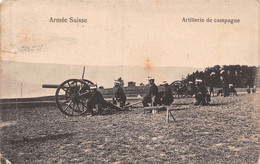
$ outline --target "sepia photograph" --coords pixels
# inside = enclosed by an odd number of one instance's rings
[[[41,163],[79,163],[83,164],[94,163],[122,164],[147,163],[179,164],[194,163],[198,164],[211,163],[241,163],[260,164],[260,17],[260,0],[134,0],[1,0],[0,5],[0,157],[0,164]]]

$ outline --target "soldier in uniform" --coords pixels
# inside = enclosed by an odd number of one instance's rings
[[[160,103],[160,99],[158,95],[158,88],[155,84],[154,81],[155,80],[149,77],[148,78],[149,84],[150,86],[148,92],[144,97],[142,103],[144,107],[148,107],[148,103],[152,103],[152,99],[154,99],[153,106],[155,106]]]
[[[221,75],[223,87],[223,91],[224,97],[228,97],[229,95],[229,78],[227,72],[224,70],[223,69],[220,73]]]
[[[168,106],[174,101],[171,87],[167,82],[167,81],[162,82],[164,83],[164,90],[160,93],[161,99],[161,103]]]
[[[214,96],[214,91],[215,77],[215,72],[212,72],[210,75],[210,97],[211,95]]]
[[[104,107],[109,107],[113,109],[122,110],[122,109],[106,101],[103,96],[102,93],[97,90],[97,86],[96,85],[92,85],[91,87],[90,85],[91,95],[87,102],[87,106],[88,110],[91,114],[93,117],[95,114],[93,110],[93,108],[96,106],[94,105],[98,105],[100,104]]]
[[[191,96],[193,96],[195,94],[194,92],[195,88],[194,90],[195,86],[194,83],[191,81],[189,81],[187,85],[187,94]]]
[[[203,83],[201,79],[196,79],[195,82],[195,97],[196,101],[195,101],[194,105],[208,105],[208,104],[210,101],[210,94],[209,96],[208,91],[206,87]]]
[[[249,95],[251,92],[250,87],[248,85],[246,90]]]
[[[252,93],[256,93],[256,86],[253,86]]]
[[[116,89],[114,97],[115,97],[116,101],[118,101],[120,103],[120,107],[123,107],[125,104],[126,100],[126,96],[123,89],[120,85],[120,82],[116,80],[115,83],[115,87]]]
[[[233,84],[229,84],[229,92],[230,94],[233,93],[233,95],[239,96],[238,95],[235,89]]]

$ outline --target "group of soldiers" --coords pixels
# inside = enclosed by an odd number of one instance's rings
[[[249,86],[248,85],[246,90],[249,95],[251,92],[251,90]],[[252,93],[256,93],[256,86],[253,86],[252,91]]]
[[[148,107],[148,103],[152,103],[153,106],[160,105],[164,105],[169,106],[174,100],[171,87],[165,80],[164,83],[164,90],[160,92],[158,92],[158,87],[155,85],[154,80],[155,79],[149,79],[150,88],[149,88],[148,92],[144,97],[142,102],[144,107]],[[210,101],[210,96],[206,87],[201,79],[196,79],[195,82],[195,84],[192,90],[193,90],[195,97],[195,101],[194,105],[208,105]]]
[[[163,91],[159,92],[159,90],[154,81],[154,79],[149,77],[148,79],[150,87],[147,93],[143,98],[142,103],[144,107],[148,107],[148,103],[151,103],[153,107],[154,106],[161,105],[166,105],[168,106],[174,101],[171,86],[166,82],[168,81],[164,81],[164,87]]]
[[[125,106],[126,100],[126,96],[124,92],[122,86],[121,88],[120,83],[119,81],[115,81],[115,87],[116,89],[114,97],[116,100],[116,101],[120,103],[120,107],[117,106],[112,103],[109,102],[105,100],[101,92],[97,90],[97,85],[91,85],[90,87],[91,95],[87,102],[87,106],[88,110],[91,114],[92,116],[96,115],[96,114],[93,109],[94,109],[96,105],[102,105],[102,107],[108,107],[113,109],[122,110],[121,106],[122,107]]]
[[[96,85],[90,85],[91,95],[87,102],[87,106],[88,110],[91,114],[91,115],[95,115],[96,114],[93,109],[94,109],[96,105],[100,104],[104,107],[107,107],[119,110],[122,110],[122,107],[124,107],[126,103],[126,96],[122,87],[119,81],[115,80],[115,93],[113,99],[115,99],[114,104],[109,102],[105,100],[101,92],[99,91],[98,90]],[[155,79],[148,77],[149,84],[149,88],[147,93],[146,94],[143,98],[142,103],[144,107],[148,107],[149,105],[147,104],[151,104],[151,106],[159,106],[163,105],[168,106],[172,104],[174,100],[174,99],[171,86],[166,82],[168,81],[163,81],[163,85],[164,87],[162,91],[160,91],[155,83]],[[208,104],[210,100],[210,96],[209,95],[206,87],[200,79],[196,79],[195,84],[195,97],[196,101],[193,105],[206,105]],[[120,106],[120,107],[117,106],[115,102],[119,102]]]
[[[217,96],[221,94],[222,95],[225,97],[227,97],[231,94],[238,96],[238,95],[235,89],[233,84],[230,83],[230,79],[229,79],[227,71],[223,70],[220,73],[223,86],[223,88],[219,90],[218,91]],[[213,79],[210,83],[212,84],[212,90],[213,92],[214,77],[215,72],[212,77],[211,75],[211,79]],[[249,86],[248,86],[246,90],[248,92],[246,93],[251,93],[251,90]],[[256,91],[256,86],[254,86],[252,90],[252,93],[255,93]],[[214,96],[214,91],[213,94]]]
[[[96,114],[93,109],[94,109],[96,105],[102,105],[102,107],[108,107],[113,108],[118,110],[122,110],[121,108],[105,100],[102,94],[102,93],[97,90],[97,86],[95,85],[91,85],[90,87],[91,95],[87,101],[87,109],[91,114],[92,116],[96,115]]]
[[[113,103],[107,102],[104,98],[101,92],[97,91],[97,86],[95,85],[90,86],[91,93],[91,97],[88,99],[87,104],[88,109],[91,114],[95,115],[93,109],[97,104],[101,104],[104,107],[108,107],[113,108],[118,110],[122,110],[126,103],[126,96],[120,81],[115,80],[114,87],[115,85],[115,91],[113,99]],[[170,86],[167,81],[163,81],[164,90],[160,91],[156,85],[154,78],[148,77],[149,84],[149,88],[147,93],[143,98],[142,103],[144,107],[148,107],[150,103],[152,107],[153,106],[162,105],[169,106],[174,101],[171,84]],[[187,86],[187,91],[190,95],[194,95],[196,101],[195,101],[194,105],[208,105],[211,100],[211,95],[215,96],[214,95],[214,89],[213,91],[214,86],[215,72],[210,73],[210,91],[209,93],[202,79],[196,79],[195,82],[189,81],[189,84]],[[220,73],[223,86],[223,88],[218,91],[217,96],[221,94],[225,97],[229,96],[232,92],[234,95],[238,95],[233,85],[229,83],[227,72],[223,69]],[[255,85],[251,92],[255,93],[256,91]],[[247,88],[247,92],[250,93],[250,88]],[[115,104],[119,101],[120,107]]]

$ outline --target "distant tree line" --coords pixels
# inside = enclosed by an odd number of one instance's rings
[[[229,83],[234,85],[234,87],[246,87],[248,86],[253,87],[255,84],[258,88],[260,85],[260,80],[256,80],[259,79],[260,72],[259,74],[260,67],[258,66],[259,67],[252,66],[252,67],[245,65],[239,66],[241,65],[226,65],[222,66],[216,65],[213,67],[208,67],[203,71],[197,71],[187,75],[186,79],[184,80],[187,84],[189,80],[190,81],[194,82],[196,78],[202,79],[206,85],[207,86],[209,86],[212,79],[213,78],[209,76],[214,72],[215,73],[213,81],[214,81],[214,86],[217,87],[222,87],[221,72],[223,70],[227,73],[229,81]]]

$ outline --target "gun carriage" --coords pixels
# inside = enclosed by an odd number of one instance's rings
[[[90,85],[94,85],[94,83],[86,79],[68,79],[59,85],[55,85],[45,84],[41,87],[46,88],[56,88],[55,99],[57,107],[61,112],[68,116],[77,116],[85,114],[87,111],[86,101],[90,98],[91,94],[90,89]]]
[[[179,80],[175,81],[171,83],[172,90],[176,97],[177,95],[178,97],[180,96],[187,95],[187,90],[188,92],[187,85],[182,81]]]

